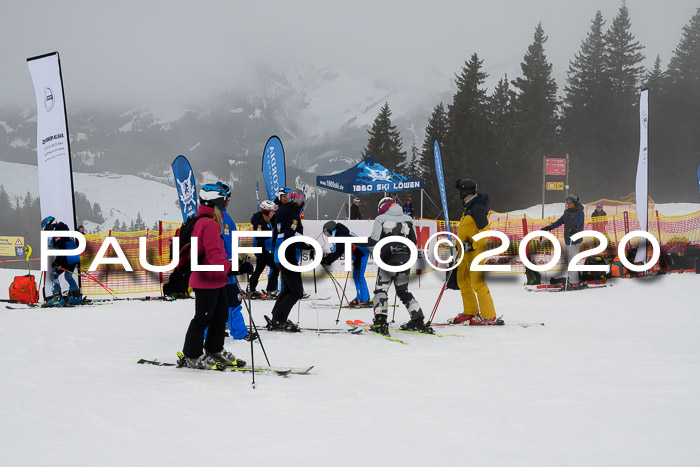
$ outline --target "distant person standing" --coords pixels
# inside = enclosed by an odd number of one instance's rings
[[[603,209],[603,204],[601,203],[597,203],[596,208],[591,215],[591,217],[602,217],[607,216],[607,214]]]
[[[402,207],[403,207],[402,203],[400,201],[396,192],[392,193],[391,194],[391,199],[392,203],[397,204]]]
[[[593,229],[605,235],[606,235],[606,222],[599,218],[607,216],[607,213],[603,209],[603,203],[597,203],[596,208],[591,215]]]
[[[411,197],[407,197],[403,209],[405,214],[408,215],[413,218],[414,216],[414,206],[413,206]]]
[[[252,299],[274,299],[277,295],[277,290],[279,271],[278,267],[274,260],[273,239],[269,238],[256,237],[254,241],[254,246],[261,248],[261,253],[255,253],[256,261],[256,266],[254,271],[249,280],[248,292]],[[269,200],[263,200],[260,205],[260,210],[254,214],[251,219],[251,223],[254,231],[272,231],[272,219],[278,207],[275,203]],[[269,267],[270,273],[268,279],[266,290],[264,294],[256,290],[258,285],[260,276],[264,270],[266,266]]]
[[[362,217],[359,205],[361,200],[357,197],[355,197],[352,204],[350,208],[350,219],[353,220],[360,220],[363,218]]]
[[[566,264],[569,264],[570,260],[579,253],[582,243],[582,238],[575,241],[571,241],[571,236],[583,230],[585,218],[583,206],[579,202],[578,196],[574,194],[570,194],[565,198],[566,207],[564,212],[558,220],[551,224],[540,229],[543,231],[549,231],[563,225],[564,227],[564,239],[567,247]],[[568,271],[568,283],[567,288],[573,289],[579,287],[579,275],[578,271]]]
[[[304,295],[304,291],[301,272],[291,270],[279,261],[280,254],[279,247],[275,255],[275,259],[279,266],[283,285],[282,290],[277,297],[272,312],[272,318],[265,317],[267,324],[267,329],[272,331],[299,332],[299,327],[288,318],[292,308]],[[303,235],[303,225],[300,213],[306,204],[306,197],[301,190],[295,189],[288,194],[286,203],[277,210],[273,219],[273,240],[280,245],[284,240]],[[285,258],[290,265],[299,266],[301,255],[301,250],[311,250],[310,258],[313,260],[314,249],[309,245],[298,242],[290,245],[284,252]]]

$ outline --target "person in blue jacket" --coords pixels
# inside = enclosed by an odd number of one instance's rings
[[[579,253],[582,243],[582,238],[572,242],[570,237],[583,230],[585,218],[584,209],[580,203],[577,195],[573,194],[569,194],[565,199],[566,207],[564,212],[560,218],[551,224],[540,229],[544,231],[549,231],[564,225],[564,239],[567,247],[566,256],[566,264],[568,265],[571,259]],[[579,276],[578,271],[568,271],[568,288],[577,288],[579,285]]]
[[[80,258],[77,254],[72,256],[58,256],[54,258],[51,264],[52,269],[50,275],[52,283],[52,289],[53,297],[46,302],[46,306],[54,307],[67,305],[80,305],[82,302],[82,295],[79,287],[74,278],[75,270],[78,266]],[[54,249],[73,249],[77,248],[77,243],[73,237],[53,237],[49,242],[49,248]],[[48,216],[42,220],[41,226],[43,231],[69,231],[68,226],[62,222],[57,222],[53,216]],[[67,304],[63,298],[59,279],[62,274],[69,287]]]
[[[353,275],[356,291],[356,298],[349,303],[350,307],[367,307],[371,306],[369,291],[365,277],[365,271],[369,255],[369,249],[364,246],[353,244],[351,253],[353,268]],[[327,221],[323,227],[323,234],[328,237],[357,237],[344,224],[333,221]],[[321,264],[324,266],[330,265],[346,253],[345,243],[331,243],[331,253],[322,259]]]
[[[226,289],[229,307],[229,317],[227,323],[232,338],[237,340],[244,339],[255,339],[254,335],[250,333],[245,323],[241,310],[242,297],[241,290],[235,275],[229,275],[228,283]],[[232,258],[232,243],[231,232],[237,230],[235,223],[226,211],[230,202],[231,194],[230,188],[225,184],[219,181],[217,185],[222,186],[226,192],[227,197],[222,214],[223,228],[222,237],[224,242],[227,260]],[[252,265],[248,262],[240,263],[238,274],[249,274],[253,272]]]

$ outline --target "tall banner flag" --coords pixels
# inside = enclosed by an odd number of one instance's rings
[[[256,210],[258,210],[260,206],[260,202],[259,187],[259,181],[256,181],[256,200],[257,204],[256,206]]]
[[[697,174],[698,180],[699,196],[700,194],[700,164],[698,167]]]
[[[276,136],[272,136],[268,140],[265,146],[262,158],[262,172],[267,192],[267,199],[274,200],[279,189],[286,186],[285,155],[281,140]]]
[[[446,231],[450,231],[450,227],[448,211],[446,191],[445,187],[444,176],[441,159],[441,155],[439,145],[437,139],[434,142],[434,150],[435,168],[443,210],[446,226]]]
[[[70,146],[60,61],[58,51],[26,59],[34,87],[37,105],[37,154],[41,217],[54,216],[57,221],[64,222],[72,231],[76,229],[75,209]]]
[[[196,183],[190,163],[185,156],[179,154],[172,163],[172,168],[176,184],[183,220],[185,223],[188,218],[196,215],[197,209],[197,198]]]
[[[636,208],[641,230],[648,231],[648,89],[643,89],[640,95],[640,146],[638,164],[636,178]],[[647,252],[646,243],[646,239],[641,237],[635,258],[635,262],[646,262]]]

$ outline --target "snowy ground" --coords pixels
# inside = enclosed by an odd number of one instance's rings
[[[567,293],[528,293],[521,287],[522,277],[492,277],[489,282],[496,306],[508,325],[494,328],[452,327],[440,330],[465,337],[438,337],[393,333],[410,344],[402,345],[374,336],[263,333],[263,342],[273,365],[316,365],[312,376],[256,376],[257,388],[252,390],[250,374],[210,372],[136,365],[137,357],[174,360],[193,312],[193,302],[122,302],[79,309],[0,311],[0,351],[4,358],[0,387],[0,466],[116,466],[271,465],[314,466],[398,465],[553,466],[696,466],[700,455],[697,426],[700,415],[700,275],[683,274],[643,280],[620,280],[609,288]],[[438,276],[434,273],[411,286],[428,314],[439,292]],[[443,322],[462,309],[457,291],[446,291],[435,322]],[[316,311],[303,301],[300,316],[302,326],[316,326]],[[250,357],[249,343],[227,341],[227,348],[246,360]],[[320,327],[334,326],[337,310],[319,310]],[[260,323],[273,304],[253,301],[255,322]],[[343,311],[340,319],[371,319],[369,311]],[[330,281],[320,281],[319,296],[335,296]],[[14,272],[0,269],[0,284],[9,284]],[[397,324],[408,319],[404,308],[396,312]],[[519,327],[523,322],[546,322],[546,326]],[[256,364],[264,360],[256,343]]]

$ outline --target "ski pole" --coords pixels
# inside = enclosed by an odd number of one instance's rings
[[[252,388],[255,389],[255,375],[254,352],[254,336],[251,336],[250,342],[251,362]],[[250,292],[247,298],[242,294],[242,290],[239,284],[238,287],[239,293],[245,304],[249,315],[249,322],[252,330],[254,324],[253,322],[250,303],[245,300],[250,299]],[[250,284],[250,275],[246,274],[247,278],[248,284]],[[253,332],[257,332],[254,329]],[[235,282],[238,284],[238,281]]]
[[[243,300],[244,305],[245,305],[249,315],[250,324],[255,333],[256,337],[260,344],[264,355],[267,362],[268,366],[271,366],[259,332],[255,323],[252,317],[252,313],[251,311],[252,307],[249,303],[250,299],[249,297],[248,300]],[[242,297],[242,292],[238,284],[239,292]],[[254,341],[256,339],[251,339],[251,348]],[[251,364],[253,363],[252,361],[253,355],[251,350]]]
[[[104,288],[114,297],[116,297],[116,292],[112,289],[106,286],[100,282],[92,275],[85,271],[81,269],[79,269],[79,270],[81,274],[97,283]]]
[[[318,304],[317,289],[316,269],[315,267],[313,271],[314,287],[314,292],[316,304]],[[316,306],[316,310],[317,326],[318,337],[320,337],[320,326],[319,321],[318,306]]]
[[[336,292],[337,297],[342,301],[342,300],[338,291],[338,288],[334,279],[334,278],[325,266],[323,266],[324,269],[332,280],[332,283]]]
[[[449,273],[446,277],[445,282],[444,282],[439,295],[433,308],[430,318],[426,324],[429,326],[432,323],[442,297],[446,288],[446,286],[454,270],[454,269],[449,271]]]
[[[340,288],[340,284],[337,280],[330,272],[326,267],[326,271],[331,279],[337,284],[338,288]],[[349,307],[350,305],[349,300],[345,294],[345,287],[343,287],[343,297],[348,305]],[[345,286],[347,286],[348,276],[346,276]],[[342,297],[341,299],[341,304],[342,302]],[[349,276],[349,272],[348,270],[348,274]]]
[[[88,278],[92,280],[102,287],[114,298],[116,298],[116,292],[106,286],[100,282],[98,281],[92,276],[88,274],[81,270],[80,274],[73,271],[69,271],[65,269],[62,267],[58,267],[58,269],[71,274],[79,276],[83,274]]]
[[[347,285],[350,272],[348,271],[346,275],[345,285],[344,285],[342,293],[344,297],[345,296],[345,292]],[[338,314],[336,320],[336,324],[338,324],[339,323],[340,315],[342,307],[342,298],[339,305]],[[348,305],[349,307],[349,302]]]
[[[397,295],[395,282],[394,281],[395,294],[394,307],[393,305],[392,319],[391,323],[395,323],[395,315],[396,307]],[[392,280],[393,282],[393,279]]]
[[[568,289],[569,281],[569,277],[568,264],[571,258],[571,241],[568,246],[566,262],[567,262],[567,270],[566,275],[565,286],[564,290]]]

